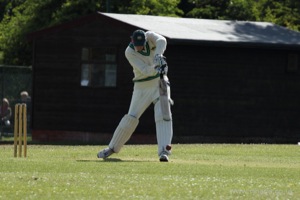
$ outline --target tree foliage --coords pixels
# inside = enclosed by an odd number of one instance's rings
[[[2,50],[3,64],[30,65],[31,61],[31,49],[26,39],[26,35],[31,32],[38,30],[77,18],[81,16],[100,11],[104,12],[108,11],[118,13],[127,13],[151,15],[178,16],[184,13],[176,7],[180,0],[99,0],[28,0],[15,0],[11,1],[7,0],[0,0],[1,10],[2,15],[0,15],[1,22],[0,25],[0,53]]]
[[[214,19],[239,20],[262,21],[266,21],[287,27],[294,30],[300,30],[300,0],[216,0],[42,0],[0,0],[0,58],[4,64],[31,65],[31,49],[25,37],[28,33],[71,20],[97,11],[118,13],[169,16]]]
[[[187,4],[195,6],[184,14],[187,17],[213,19],[241,20],[256,21],[265,21],[272,22],[279,25],[284,26],[291,29],[299,31],[300,29],[300,0],[258,0],[260,1],[254,0],[188,0]]]
[[[120,13],[126,13],[137,14],[146,15],[165,16],[179,16],[183,15],[183,11],[178,8],[178,4],[180,3],[180,0],[130,0],[128,4],[124,5],[119,9]]]

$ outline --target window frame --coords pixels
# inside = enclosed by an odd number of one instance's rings
[[[80,50],[80,87],[85,88],[117,88],[117,79],[118,57],[118,48],[114,46],[109,46],[99,47],[95,46],[93,47],[82,47]],[[84,64],[86,68],[88,76],[84,76],[83,69]],[[94,72],[98,69],[98,79],[94,76],[97,76],[97,73]],[[86,54],[84,55],[84,50],[87,50]],[[87,83],[83,83],[86,79]],[[99,85],[95,80],[99,81]],[[99,54],[97,56],[97,50]],[[102,77],[101,75],[102,72]]]

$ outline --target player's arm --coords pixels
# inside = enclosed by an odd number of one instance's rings
[[[145,33],[147,34],[147,38],[151,43],[155,45],[156,48],[155,49],[153,62],[157,69],[163,66],[164,65],[166,65],[165,58],[163,55],[163,54],[166,49],[167,43],[166,38],[154,32],[149,31],[149,32]]]
[[[155,50],[154,55],[159,54],[157,55],[162,55],[166,49],[167,43],[166,38],[161,35],[151,31],[148,31],[146,34],[147,40],[154,44],[155,44]]]

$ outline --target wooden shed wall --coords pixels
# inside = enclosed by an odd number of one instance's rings
[[[41,134],[49,130],[58,131],[70,131],[104,133],[112,133],[122,117],[128,110],[132,92],[133,85],[132,81],[133,75],[132,69],[125,58],[124,53],[129,41],[132,30],[118,29],[105,23],[95,21],[78,28],[73,28],[45,35],[35,41],[34,74],[34,107],[33,113],[34,117],[33,128],[33,133],[37,132]],[[81,49],[84,47],[100,47],[106,45],[116,47],[118,50],[117,88],[88,88],[80,86],[81,72]],[[138,129],[146,133],[153,132],[155,127],[153,122],[152,113],[148,111],[145,116],[149,115],[152,122],[145,120]],[[143,125],[148,126],[150,123],[150,127],[143,129]],[[40,137],[35,134],[35,138]]]
[[[172,96],[176,104],[172,107],[174,126],[174,142],[201,142],[203,138],[211,138],[210,142],[215,142],[214,138],[226,138],[222,141],[231,142],[232,138],[259,137],[275,138],[280,137],[299,138],[300,88],[299,70],[290,73],[286,70],[289,54],[293,53],[299,57],[299,52],[290,52],[286,50],[273,50],[269,48],[226,47],[193,45],[174,45],[170,43],[167,48],[166,54],[169,66],[169,76],[172,87]],[[124,53],[129,41],[129,37],[134,29],[125,28],[97,20],[78,27],[52,32],[36,39],[34,43],[33,110],[33,129],[34,139],[41,140],[45,137],[54,133],[65,134],[66,138],[57,136],[58,140],[82,140],[86,142],[94,142],[106,134],[110,135],[104,143],[110,139],[112,133],[125,113],[127,113],[131,97],[133,84],[131,80],[133,76],[132,69],[125,58]],[[80,86],[80,68],[81,48],[86,47],[97,47],[106,45],[115,46],[118,50],[117,88],[85,88]],[[155,124],[153,118],[153,107],[151,106],[142,116],[135,135],[146,138],[147,135],[151,135],[151,143],[155,137]],[[95,137],[80,137],[88,132],[95,133]]]
[[[243,138],[247,137],[284,138],[299,138],[300,125],[299,121],[300,105],[300,79],[299,70],[292,72],[287,71],[288,58],[291,53],[299,58],[299,52],[290,52],[286,50],[276,50],[260,48],[234,48],[199,46],[182,46],[169,46],[167,51],[169,67],[169,77],[171,81],[172,89],[172,95],[175,102],[173,109],[175,135],[186,136],[188,138],[192,136],[215,137],[221,137],[228,138],[227,142],[236,137]]]

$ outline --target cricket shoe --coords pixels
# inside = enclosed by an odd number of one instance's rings
[[[108,157],[114,153],[114,151],[113,150],[109,148],[106,148],[104,149],[97,154],[98,159],[99,158],[103,158],[104,159]]]
[[[159,157],[160,162],[168,162],[169,161],[168,154],[166,151],[163,151],[160,155],[160,159]]]

